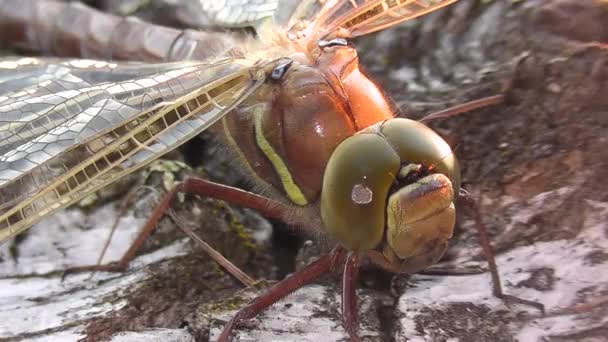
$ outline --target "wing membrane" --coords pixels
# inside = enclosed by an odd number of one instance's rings
[[[279,0],[229,0],[225,1],[207,0],[197,0],[199,1],[181,2],[180,6],[184,7],[188,12],[207,17],[210,22],[211,26],[228,27],[245,27],[253,24],[257,21],[267,18],[272,17],[278,9],[279,5]]]
[[[458,0],[336,0],[330,0],[322,4],[318,1],[306,0],[295,13],[291,23],[295,28],[295,34],[301,37],[319,37],[338,29],[344,29],[349,37],[355,37],[381,30],[428,13],[453,3]],[[305,27],[299,32],[300,27]]]
[[[264,82],[265,76],[263,69],[247,60],[227,59],[213,64],[188,62],[151,65],[117,64],[90,61],[25,63],[11,69],[21,77],[11,78],[7,60],[3,62],[6,69],[0,72],[0,138],[0,242],[20,233],[53,211],[72,204],[90,193],[143,166],[180,145],[215,122],[246,98]],[[34,75],[41,69],[65,70],[39,78]],[[85,63],[101,63],[95,69]]]

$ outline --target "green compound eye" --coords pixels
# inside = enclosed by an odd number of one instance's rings
[[[396,176],[400,166],[399,156],[383,137],[375,133],[364,132],[355,135],[342,142],[334,151],[328,162],[324,175],[321,199],[321,214],[323,222],[328,233],[345,247],[351,250],[368,250],[374,248],[382,241],[388,192]]]
[[[455,193],[458,193],[461,183],[459,164],[449,145],[436,133],[424,124],[408,119],[398,118],[384,122],[380,128],[381,132],[395,149],[401,159],[402,163],[413,163],[433,167],[434,172],[446,175],[451,182]]]
[[[343,141],[335,150],[328,162],[324,175],[321,199],[321,216],[327,232],[347,249],[364,251],[376,248],[382,241],[386,230],[387,242],[399,258],[408,258],[425,253],[434,243],[445,243],[452,235],[454,211],[453,203],[454,191],[460,187],[460,173],[457,161],[448,144],[431,129],[420,123],[407,119],[392,119],[375,125]],[[401,169],[414,165],[423,165],[431,170],[432,174],[411,185],[392,190]],[[416,241],[425,243],[415,249]],[[390,191],[394,192],[389,200]]]

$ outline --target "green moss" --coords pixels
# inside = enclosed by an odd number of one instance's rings
[[[244,247],[254,250],[257,249],[257,246],[249,233],[246,225],[241,222],[238,218],[233,215],[230,208],[226,202],[219,200],[214,200],[212,212],[215,217],[220,217],[223,213],[226,217],[227,222],[231,229],[242,242]]]
[[[248,232],[248,228],[233,215],[229,213],[228,221],[229,225],[232,229],[243,242],[244,247],[253,250],[257,249],[257,246]]]
[[[77,205],[78,207],[85,208],[94,206],[95,204],[99,199],[97,192],[90,194],[79,201]]]
[[[185,171],[190,171],[191,169],[188,165],[180,161],[170,160],[156,160],[149,165],[145,170],[143,174],[144,181],[148,179],[152,173],[158,172],[162,174],[162,183],[165,190],[169,190],[174,188],[178,180],[181,179],[181,174]]]

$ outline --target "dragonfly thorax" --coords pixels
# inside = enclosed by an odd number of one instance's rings
[[[268,81],[258,93],[254,101],[247,101],[236,109],[237,115],[229,115],[224,120],[224,130],[230,142],[240,142],[231,144],[261,183],[269,185],[297,206],[316,205],[320,199],[323,175],[328,161],[335,148],[344,140],[359,131],[375,123],[393,117],[388,102],[376,87],[358,68],[358,59],[354,49],[347,46],[328,46],[313,60],[294,57],[290,63],[280,61],[275,69],[269,71]]]

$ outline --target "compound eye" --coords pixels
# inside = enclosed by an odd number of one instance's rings
[[[327,232],[349,250],[367,250],[375,248],[382,240],[385,224],[386,206],[389,190],[394,181],[400,165],[399,157],[388,142],[379,134],[367,132],[356,134],[343,141],[334,151],[329,160],[324,174],[321,198],[321,215]]]
[[[448,177],[452,184],[455,193],[458,193],[461,184],[459,164],[453,152],[448,144],[436,133],[425,125],[413,120],[401,118],[384,121],[380,130],[390,143],[394,146],[402,161],[412,164],[419,164],[433,169],[433,173],[441,173]]]

